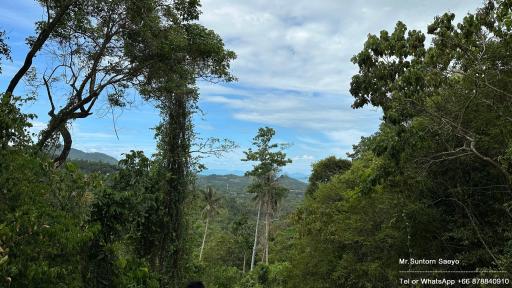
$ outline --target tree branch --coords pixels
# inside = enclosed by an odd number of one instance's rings
[[[13,94],[14,90],[20,81],[27,72],[32,65],[33,59],[38,51],[39,51],[66,14],[70,7],[78,0],[74,0],[65,3],[57,12],[55,16],[42,30],[32,45],[30,49],[25,58],[24,62],[22,66],[14,76],[9,83],[8,87],[5,92],[8,97]]]
[[[66,160],[68,156],[71,149],[72,144],[72,140],[71,135],[65,124],[60,127],[59,131],[63,139],[64,144],[61,152],[59,156],[56,158],[54,160],[55,167],[60,167]]]
[[[55,115],[55,106],[53,100],[53,96],[52,98],[50,86],[46,78],[46,77],[43,76],[44,85],[45,85],[48,97],[51,105],[51,109],[48,113],[49,116],[54,117]]]

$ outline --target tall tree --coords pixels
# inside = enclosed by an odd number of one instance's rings
[[[408,31],[404,23],[398,22],[393,32],[383,31],[378,35],[369,35],[363,50],[352,58],[353,63],[359,65],[359,73],[353,76],[350,90],[355,99],[353,107],[358,108],[368,104],[383,108],[385,124],[398,131],[407,129],[416,119],[427,119],[431,124],[429,128],[437,132],[446,144],[444,148],[425,156],[431,164],[463,158],[470,158],[487,165],[501,175],[511,191],[512,179],[508,166],[507,152],[510,147],[510,134],[505,132],[511,129],[512,121],[509,115],[512,109],[509,79],[511,73],[512,59],[510,52],[511,45],[510,4],[506,1],[489,1],[474,14],[469,14],[457,25],[452,24],[456,16],[452,13],[446,13],[435,18],[432,24],[428,26],[428,33],[433,36],[432,46],[426,49],[424,44],[425,36],[421,31],[414,30]],[[486,115],[494,115],[485,121],[480,118]],[[490,145],[486,143],[491,139],[496,144]]]
[[[191,148],[197,138],[191,118],[196,113],[199,94],[195,80],[199,78],[209,81],[232,81],[236,79],[229,72],[230,62],[236,57],[233,52],[225,49],[222,39],[212,31],[196,23],[180,22],[180,24],[167,26],[157,31],[153,31],[136,36],[146,40],[142,42],[151,43],[148,48],[143,46],[131,52],[135,59],[144,58],[150,55],[161,59],[144,72],[144,81],[139,85],[146,98],[156,100],[163,120],[157,128],[158,148],[158,156],[161,160],[164,177],[162,185],[163,192],[162,215],[160,226],[160,238],[156,244],[156,268],[163,273],[162,285],[177,287],[183,285],[186,256],[185,246],[186,226],[183,209],[186,198],[192,192],[190,188],[193,180],[193,173],[196,163]],[[184,1],[186,10],[181,14],[186,21],[196,21],[199,16],[198,3],[194,1]],[[222,142],[216,142],[221,150],[225,147]],[[161,49],[161,47],[169,47],[174,49]],[[215,148],[208,147],[212,150],[219,151]]]
[[[249,192],[255,193],[254,199],[258,206],[258,213],[256,221],[254,245],[253,248],[251,262],[251,270],[254,268],[259,226],[260,213],[263,207],[265,215],[265,226],[263,259],[268,265],[269,240],[269,236],[271,225],[271,218],[278,204],[284,196],[287,190],[279,185],[277,179],[281,168],[292,162],[283,151],[289,145],[285,144],[271,143],[272,139],[275,134],[275,130],[269,127],[259,128],[257,135],[253,139],[252,143],[254,147],[244,151],[245,157],[242,161],[252,161],[257,162],[251,171],[246,172],[245,175],[254,177],[254,181],[249,188]]]
[[[224,48],[223,40],[214,32],[197,23],[200,3],[194,0],[147,0],[142,1],[122,0],[88,1],[70,1],[74,4],[63,10],[58,6],[69,1],[39,1],[47,7],[48,17],[53,19],[60,10],[64,16],[41,41],[28,40],[41,46],[34,49],[16,82],[27,74],[36,51],[49,51],[56,61],[49,61],[43,75],[29,72],[34,85],[44,87],[51,106],[49,126],[41,133],[37,146],[40,151],[60,134],[64,139],[64,150],[55,162],[61,164],[71,146],[71,138],[66,126],[76,119],[89,116],[103,95],[110,106],[124,106],[124,91],[134,88],[161,110],[162,122],[157,130],[158,154],[155,160],[145,165],[146,159],[137,153],[120,165],[130,165],[132,157],[140,169],[121,169],[119,176],[124,179],[114,182],[115,193],[106,192],[98,201],[106,201],[95,206],[94,216],[98,216],[98,223],[93,223],[95,228],[87,231],[88,223],[73,224],[83,218],[64,217],[75,214],[55,209],[55,213],[63,215],[62,219],[69,220],[73,229],[61,228],[50,221],[51,226],[78,234],[74,229],[84,229],[88,239],[93,237],[98,225],[103,226],[109,248],[117,249],[118,244],[140,258],[140,263],[148,262],[150,267],[127,264],[123,261],[104,261],[111,268],[133,270],[133,278],[156,274],[161,287],[182,287],[187,261],[184,241],[186,230],[183,208],[192,180],[195,161],[190,148],[196,139],[191,118],[197,110],[198,91],[195,79],[233,81],[228,67],[236,54]],[[2,98],[1,111],[10,112],[2,115],[0,124],[3,146],[9,155],[18,143],[32,143],[26,132],[28,115],[14,118],[21,111],[13,103],[12,91]],[[24,149],[20,154],[27,158],[27,163],[44,167],[48,175],[33,174],[47,183],[45,178],[59,172],[40,159],[31,159]],[[58,247],[48,255],[58,255],[78,263],[82,256],[74,251],[85,247],[69,241],[74,250],[62,251]],[[30,184],[24,188],[30,197],[40,197],[42,203],[52,198],[43,194],[61,189],[35,189],[40,186]],[[36,272],[27,269],[27,274],[47,275],[46,269],[57,276],[65,275],[67,270],[78,265],[65,265],[58,273],[43,265]],[[143,208],[130,204],[127,194],[150,198]],[[114,284],[123,287],[133,286],[135,281],[108,277],[108,282],[130,283],[130,285]],[[70,275],[75,278],[81,272],[88,278],[89,263],[84,263],[84,267]],[[16,198],[6,200],[13,207],[12,216],[17,216]],[[60,284],[71,287],[80,287],[79,281],[72,282],[63,280]],[[60,92],[64,103],[59,107],[54,94]],[[124,228],[125,218],[140,218]],[[10,274],[17,267],[10,264],[8,274],[2,269],[2,276]],[[122,229],[136,232],[136,236],[118,232]],[[124,213],[131,209],[141,209],[140,214]],[[156,286],[137,281],[137,286],[152,287]],[[10,162],[8,156],[5,161],[0,161],[0,169]],[[19,189],[13,186],[9,190],[14,197]],[[135,187],[128,185],[132,180],[141,182]],[[57,239],[60,230],[49,230]],[[74,189],[69,193],[62,193],[69,197],[75,197]],[[116,193],[122,190],[136,190],[131,193]],[[98,285],[110,285],[98,278]],[[58,204],[73,202],[62,198]],[[28,192],[32,189],[41,190],[40,194]],[[201,147],[213,148],[211,142]],[[134,177],[144,171],[142,179]],[[115,256],[120,251],[109,251]],[[4,229],[0,238],[4,242]],[[8,223],[18,223],[14,218]],[[20,182],[22,186],[32,182]],[[148,234],[140,238],[142,231]],[[25,249],[27,245],[15,245]],[[19,235],[9,232],[14,238]],[[40,50],[44,44],[48,49]],[[63,242],[70,239],[58,238]],[[42,30],[48,24],[42,23]],[[41,264],[47,258],[41,257]],[[35,225],[26,225],[32,229]]]
[[[511,97],[510,77],[512,73],[511,36],[512,29],[511,22],[512,8],[509,1],[487,1],[483,7],[465,16],[460,23],[454,23],[455,14],[447,13],[437,17],[427,28],[427,32],[432,35],[432,45],[426,49],[424,45],[425,37],[423,33],[415,30],[409,31],[404,23],[398,22],[393,32],[381,31],[380,36],[370,35],[363,50],[352,59],[360,68],[359,73],[352,78],[351,91],[355,99],[354,108],[369,104],[382,107],[385,120],[381,128],[381,142],[375,146],[375,152],[388,158],[393,165],[401,170],[405,167],[421,176],[423,185],[433,186],[436,190],[424,193],[434,201],[439,201],[461,214],[459,219],[455,217],[446,223],[460,223],[460,219],[464,219],[476,236],[472,240],[460,239],[465,243],[473,241],[477,247],[465,249],[483,249],[483,256],[470,259],[476,266],[486,262],[501,265],[496,251],[482,234],[483,227],[492,227],[497,224],[479,225],[475,218],[482,213],[486,216],[490,211],[476,209],[483,203],[494,208],[492,215],[510,214],[507,207],[511,190],[510,152],[512,140]],[[389,170],[375,177],[376,183],[391,174],[390,167]],[[492,217],[483,217],[488,221],[505,221]],[[501,198],[496,194],[506,192]]]

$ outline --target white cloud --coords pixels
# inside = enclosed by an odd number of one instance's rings
[[[98,131],[89,131],[85,130],[79,122],[73,122],[69,129],[73,139],[80,140],[88,140],[92,142],[97,141],[110,140],[114,140],[116,137],[114,133],[110,133]]]
[[[228,48],[237,52],[238,58],[233,64],[233,72],[239,79],[239,83],[228,87],[201,85],[202,98],[204,102],[224,105],[229,108],[234,119],[261,124],[291,128],[299,135],[317,132],[326,139],[311,139],[299,136],[295,147],[318,157],[332,155],[342,156],[351,150],[353,144],[359,142],[361,136],[368,136],[377,130],[381,111],[370,108],[355,110],[349,108],[353,100],[348,90],[351,78],[357,71],[357,67],[350,62],[350,58],[361,50],[368,33],[378,34],[383,29],[392,30],[399,19],[411,28],[424,30],[434,17],[448,11],[455,12],[460,17],[480,6],[482,0],[426,1],[367,0],[353,1],[325,0],[321,1],[299,0],[290,1],[264,0],[238,1],[232,0],[202,0],[203,12],[201,22],[221,35]]]
[[[349,129],[345,130],[336,130],[330,131],[326,133],[329,138],[334,141],[343,145],[350,145],[355,144],[359,142],[362,136],[369,136],[368,134],[363,131],[358,130],[354,129]]]
[[[238,58],[232,66],[241,83],[272,88],[332,92],[340,93],[347,90],[351,75],[356,71],[354,66],[349,63],[350,58],[360,50],[368,33],[377,33],[383,29],[392,29],[397,20],[402,20],[412,28],[425,30],[427,24],[437,15],[450,10],[462,15],[480,5],[481,0],[429,1],[383,1],[379,0],[351,1],[328,0],[318,1],[303,0],[285,1],[254,0],[248,1],[220,0],[204,0],[202,4],[204,13],[201,17],[201,22],[213,29],[225,39],[227,46],[237,52]]]
[[[202,101],[227,105],[233,109],[233,118],[240,120],[269,125],[300,129],[310,132],[317,132],[322,134],[338,145],[348,147],[358,142],[361,136],[367,136],[377,128],[380,113],[367,109],[353,111],[349,105],[344,105],[340,96],[299,94],[289,95],[280,95],[271,93],[261,94],[253,93],[252,96],[237,97],[217,96],[204,96]]]
[[[301,161],[303,160],[310,161],[315,159],[315,157],[311,155],[303,154],[305,155],[299,155],[292,158],[293,161]]]

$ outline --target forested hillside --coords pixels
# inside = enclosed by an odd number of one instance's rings
[[[231,174],[227,175],[219,175],[213,174],[211,175],[198,175],[197,184],[199,187],[210,186],[214,187],[217,191],[225,191],[234,195],[238,195],[243,197],[244,192],[250,184],[253,179],[247,176],[240,176]],[[307,184],[303,182],[290,177],[286,175],[282,175],[282,176],[278,178],[278,182],[283,186],[287,188],[292,191],[303,192],[307,189]]]
[[[252,196],[246,192],[254,178],[246,176],[239,176],[230,174],[232,175],[198,175],[196,184],[199,189],[204,189],[209,186],[215,189],[219,194],[229,198],[234,198],[238,201],[249,203]],[[282,174],[277,180],[279,184],[289,190],[287,194],[282,208],[283,212],[290,212],[300,204],[304,198],[304,194],[307,188],[307,184]]]
[[[127,0],[37,1],[45,13],[32,36],[27,36],[28,52],[23,54],[24,61],[11,63],[12,54],[7,31],[0,33],[0,71],[7,79],[0,101],[0,287],[18,288],[83,287],[127,287],[172,288],[185,287],[191,281],[201,281],[206,287],[263,288],[315,288],[348,287],[353,288],[432,287],[428,284],[402,284],[403,279],[423,277],[449,280],[472,279],[468,282],[457,282],[451,287],[511,287],[512,258],[512,1],[505,0],[485,1],[478,10],[459,17],[450,12],[437,16],[422,30],[412,30],[401,21],[391,30],[369,35],[351,60],[357,71],[349,83],[353,110],[371,107],[383,112],[378,130],[370,136],[361,138],[348,155],[336,155],[314,160],[307,184],[285,175],[286,168],[310,157],[291,157],[293,146],[280,140],[284,133],[267,126],[256,129],[246,148],[228,139],[204,138],[199,135],[194,115],[202,115],[199,81],[208,81],[211,85],[236,81],[230,66],[237,52],[226,48],[221,37],[202,23],[200,1]],[[71,125],[88,120],[98,105],[123,108],[133,104],[127,96],[135,94],[159,115],[159,122],[152,132],[157,146],[153,157],[142,151],[126,151],[120,161],[101,154],[83,154],[72,148],[76,140],[70,131]],[[236,150],[247,170],[244,175],[201,175],[206,157],[219,157]],[[31,104],[44,98],[48,105],[46,127],[37,133],[31,129],[38,115],[30,113]],[[410,259],[449,259],[460,264],[415,262]],[[307,140],[322,151],[324,142]]]
[[[72,148],[71,147],[68,157],[69,160],[79,160],[95,162],[101,162],[113,165],[117,165],[118,160],[111,156],[107,155],[103,153],[95,152],[84,152],[80,150]]]

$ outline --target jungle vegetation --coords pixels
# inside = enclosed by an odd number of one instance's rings
[[[410,30],[400,21],[392,31],[382,30],[379,35],[369,35],[361,51],[351,59],[358,69],[350,84],[354,109],[371,106],[382,110],[383,116],[378,132],[357,142],[347,158],[332,156],[314,163],[306,192],[298,205],[284,211],[290,192],[282,183],[282,168],[292,161],[286,156],[287,143],[275,143],[276,129],[260,127],[243,159],[253,164],[244,200],[220,192],[218,187],[196,185],[197,173],[202,170],[201,155],[218,155],[237,146],[229,140],[201,139],[195,132],[192,116],[199,109],[197,80],[236,81],[229,68],[236,55],[227,49],[217,33],[199,24],[200,8],[199,0],[123,0],[52,0],[38,1],[47,12],[47,19],[37,23],[36,36],[27,38],[29,53],[1,95],[0,113],[0,287],[183,287],[187,281],[200,279],[209,287],[266,288],[297,287],[312,288],[335,287],[398,287],[399,271],[410,269],[399,264],[398,258],[460,259],[466,271],[506,271],[493,276],[511,277],[512,261],[512,1],[504,0],[489,1],[457,23],[452,12],[437,16],[424,31]],[[155,130],[158,152],[151,157],[140,151],[128,151],[115,167],[67,160],[73,143],[68,126],[90,116],[98,99],[105,99],[113,107],[123,107],[127,90],[134,90],[160,110],[161,122]],[[23,105],[41,97],[49,98],[49,123],[39,135],[31,135],[29,130],[36,115],[24,113]],[[44,49],[59,58],[49,67],[32,67],[33,59]],[[43,89],[44,94],[18,95],[16,89],[22,79]],[[9,61],[11,53],[5,31],[0,34],[0,60]],[[54,93],[64,93],[66,101],[62,107],[54,105]],[[62,147],[58,154],[47,153],[55,144]]]

